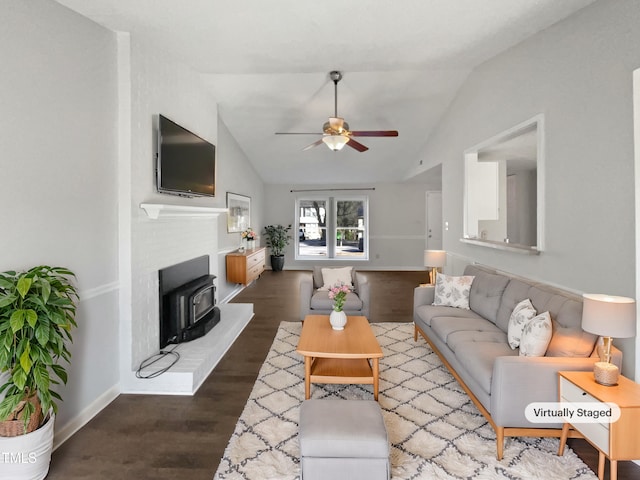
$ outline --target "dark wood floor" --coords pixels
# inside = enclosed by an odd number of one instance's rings
[[[275,272],[267,271],[259,280],[241,292],[233,302],[254,303],[255,316],[199,390],[195,396],[121,395],[70,439],[53,453],[49,480],[96,479],[170,479],[211,480],[275,335],[280,321],[298,321],[298,283],[304,272],[291,271]],[[412,322],[412,304],[413,288],[425,278],[424,272],[368,272],[372,290],[371,322]],[[598,456],[594,449],[582,440],[571,440],[570,445],[595,472]],[[618,478],[623,480],[640,479],[640,467],[630,462],[620,462]]]

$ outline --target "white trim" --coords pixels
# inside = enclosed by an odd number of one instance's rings
[[[130,32],[116,32],[117,45],[118,107],[118,250],[119,281],[120,287],[118,304],[119,320],[119,377],[122,381],[123,375],[131,365],[132,347],[132,226],[133,209],[131,203],[132,195],[132,99],[131,66],[131,43]]]
[[[403,240],[407,241],[420,240],[426,241],[426,235],[370,235],[369,239],[384,240]]]
[[[119,289],[120,285],[118,281],[115,281],[85,290],[79,292],[80,302],[82,302],[110,293]]]
[[[217,256],[218,255],[225,255],[228,253],[235,252],[238,250],[239,246],[234,246],[236,247],[226,247],[222,249],[218,250]],[[255,248],[259,248],[261,247],[257,247]]]
[[[365,274],[369,271],[373,272],[378,271],[394,271],[403,272],[426,271],[426,268],[422,266],[415,266],[417,267],[402,265],[404,266],[374,266],[362,265],[359,269],[360,272]],[[300,265],[289,267],[285,266],[284,270],[291,271],[304,271],[311,272],[313,269]]]
[[[640,298],[640,69],[636,69],[633,73],[633,120],[634,142],[634,160],[635,182],[635,249],[636,253],[635,266],[636,298]],[[637,331],[635,343],[635,381],[640,383],[640,303],[637,302]]]
[[[547,153],[546,150],[546,135],[545,118],[543,114],[533,117],[537,123],[537,176],[537,243],[536,248],[539,252],[543,252],[545,248],[545,241],[546,235],[545,231],[546,193],[546,185],[545,166]]]
[[[494,241],[469,238],[460,238],[459,241],[463,243],[491,248],[499,250],[528,255],[539,255],[540,251],[533,247]]]
[[[161,204],[149,203],[141,203],[140,208],[144,210],[148,217],[155,220],[162,216],[163,217],[218,217],[220,214],[229,212],[227,208],[208,207],[198,206]]]
[[[95,400],[86,408],[63,426],[55,431],[53,446],[54,451],[79,430],[101,411],[120,395],[120,385],[116,384],[106,391]]]
[[[540,113],[467,149],[463,153],[466,167],[466,159],[477,154],[478,151],[498,142],[501,141],[517,132],[535,124],[537,129],[537,133],[536,137],[537,141],[537,241],[536,250],[543,253],[545,246],[545,185],[546,181],[545,174],[546,143],[545,138],[545,118],[544,114]],[[463,203],[463,238],[468,238],[467,221],[467,175],[465,172]]]

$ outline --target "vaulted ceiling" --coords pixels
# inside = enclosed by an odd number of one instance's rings
[[[417,163],[429,137],[470,72],[481,63],[581,9],[595,0],[365,0],[361,1],[265,0],[222,1],[218,0],[56,0],[62,4],[111,29],[130,32],[201,73],[219,104],[219,115],[265,183],[327,184],[404,181]],[[344,75],[338,86],[338,114],[348,122],[352,130],[399,130],[398,138],[358,138],[370,149],[363,154],[349,147],[335,153],[322,144],[305,152],[301,149],[321,137],[323,124],[334,112],[334,88],[328,72],[339,69]],[[315,132],[319,135],[275,135],[275,132]]]

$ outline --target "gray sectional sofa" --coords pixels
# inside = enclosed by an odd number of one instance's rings
[[[495,430],[497,439],[497,458],[502,459],[505,436],[559,436],[562,424],[538,424],[529,422],[525,416],[525,407],[532,402],[558,402],[558,370],[593,370],[594,363],[599,360],[595,351],[597,337],[582,330],[582,297],[553,287],[502,273],[477,265],[468,265],[463,274],[474,276],[469,295],[469,310],[445,306],[434,306],[434,286],[416,288],[414,294],[415,340],[420,333],[440,357]],[[538,313],[549,311],[553,324],[551,341],[544,357],[524,357],[510,347],[507,338],[508,322],[514,307],[528,297]],[[616,350],[613,362],[621,364],[621,352]]]

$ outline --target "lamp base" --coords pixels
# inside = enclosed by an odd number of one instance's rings
[[[606,362],[596,362],[594,365],[594,377],[596,382],[604,386],[613,386],[617,385],[619,374],[619,370],[617,366],[613,364]]]
[[[429,281],[431,285],[435,285],[436,281],[436,277],[438,273],[438,268],[436,267],[432,267],[430,272],[429,273]]]

